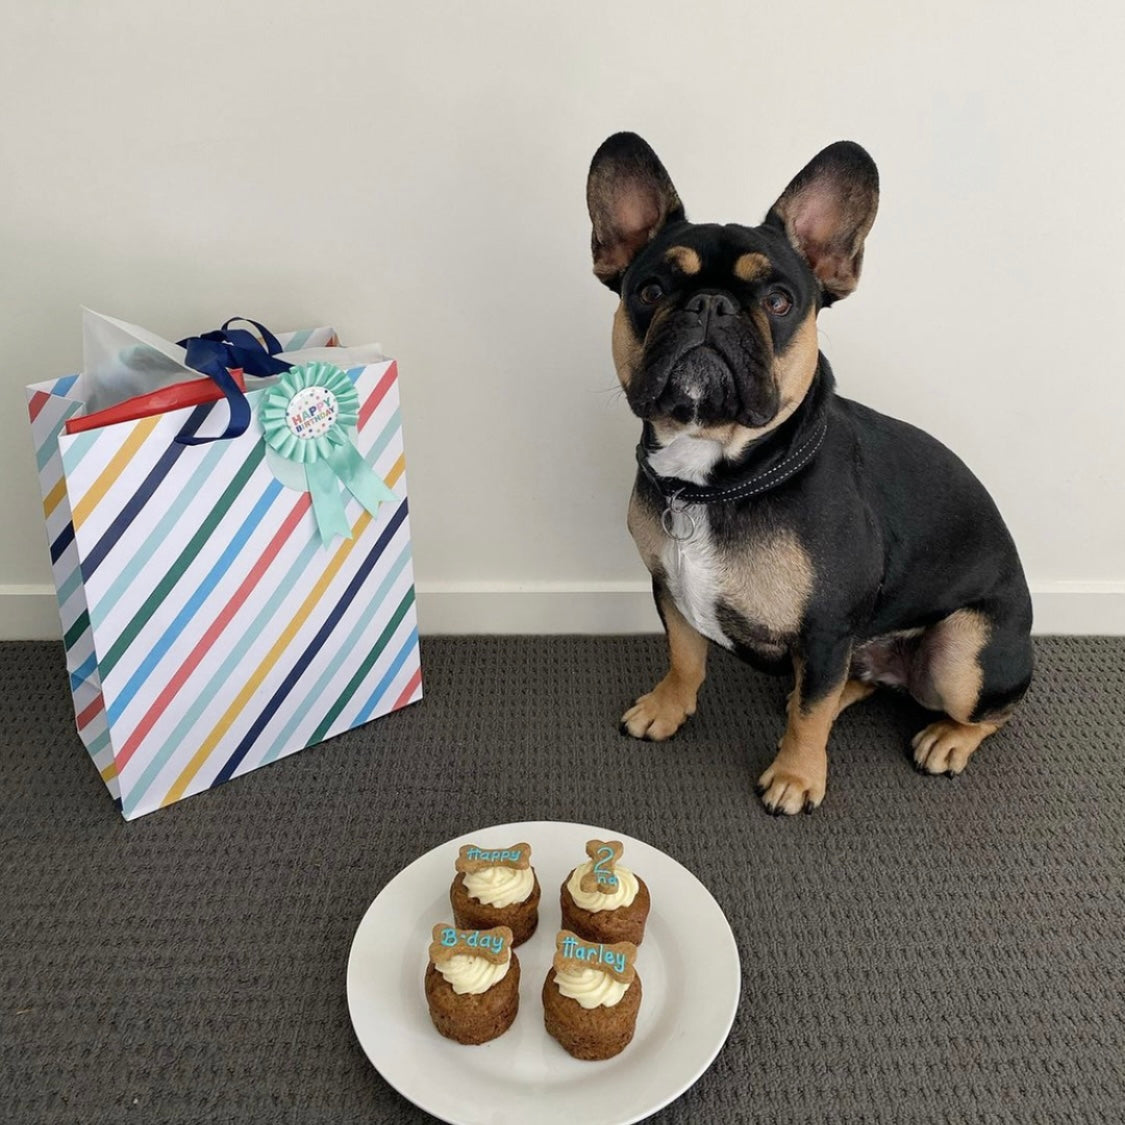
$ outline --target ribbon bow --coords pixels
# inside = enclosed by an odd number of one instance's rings
[[[185,361],[188,366],[207,375],[219,386],[227,400],[229,411],[229,424],[221,435],[199,437],[185,429],[175,439],[179,444],[195,445],[242,436],[250,425],[251,411],[245,395],[230,373],[230,369],[237,368],[250,375],[267,376],[287,371],[291,364],[275,357],[283,350],[281,344],[269,330],[257,322],[246,318],[236,317],[224,323],[220,329],[178,341],[186,350]],[[260,339],[244,329],[231,329],[230,325],[239,319],[251,324],[260,332]]]
[[[374,516],[380,503],[398,498],[369,466],[351,441],[359,416],[359,396],[344,370],[328,363],[314,362],[286,370],[275,385],[265,391],[258,414],[267,446],[285,461],[302,469],[323,545],[327,545],[334,536],[353,537],[345,512],[343,490],[350,492]],[[273,471],[287,484],[282,466]]]

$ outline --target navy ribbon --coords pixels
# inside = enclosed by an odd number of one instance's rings
[[[241,368],[245,375],[268,376],[290,370],[291,364],[276,357],[283,349],[276,336],[258,322],[236,316],[224,323],[220,329],[178,341],[186,350],[186,362],[188,366],[210,377],[222,391],[228,403],[229,421],[225,432],[214,436],[196,436],[187,426],[175,439],[179,444],[196,445],[240,436],[248,430],[252,412],[245,395],[230,373],[230,368]],[[229,328],[236,320],[251,324],[260,332],[260,339],[249,331]]]

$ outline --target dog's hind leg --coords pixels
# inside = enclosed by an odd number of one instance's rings
[[[1029,631],[1030,613],[1007,614],[986,608],[964,608],[951,614],[925,632],[913,661],[909,681],[910,692],[924,706],[948,715],[926,727],[912,739],[913,762],[920,772],[955,776],[963,771],[979,745],[1005,723],[1030,682],[1033,660]]]
[[[661,583],[654,578],[653,585],[654,597],[666,631],[670,665],[668,673],[652,691],[636,700],[633,706],[625,712],[620,721],[621,732],[643,740],[660,741],[670,738],[696,710],[698,690],[704,681],[708,641],[686,621]]]

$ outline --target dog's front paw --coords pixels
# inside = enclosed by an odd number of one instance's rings
[[[635,738],[651,741],[662,741],[672,737],[695,710],[695,700],[687,698],[664,680],[651,692],[639,698],[630,709],[625,712],[620,721],[620,731]]]
[[[811,812],[822,803],[826,790],[826,773],[804,770],[775,760],[761,776],[757,784],[757,791],[767,811],[776,816],[793,815],[801,811]]]

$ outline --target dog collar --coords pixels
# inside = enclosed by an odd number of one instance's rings
[[[690,539],[695,530],[695,521],[685,509],[690,506],[746,500],[775,488],[792,478],[810,463],[823,443],[828,427],[827,395],[807,426],[801,441],[783,459],[767,468],[753,471],[716,486],[701,486],[676,478],[660,476],[649,464],[648,455],[655,450],[642,438],[636,448],[636,459],[643,475],[661,494],[666,503],[660,519],[665,533],[676,539]],[[678,533],[681,520],[688,525],[686,534]]]

